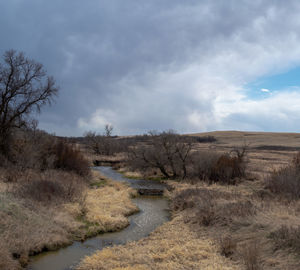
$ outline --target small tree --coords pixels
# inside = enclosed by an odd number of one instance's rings
[[[178,178],[184,179],[187,175],[187,161],[190,155],[191,149],[192,151],[193,138],[181,136],[177,134],[172,131],[163,132],[159,134],[150,131],[148,143],[144,144],[140,144],[132,148],[129,157],[129,163],[132,167],[140,170],[155,169],[159,170],[164,177],[173,179]]]
[[[112,155],[119,151],[122,147],[120,147],[119,143],[111,136],[112,134],[113,126],[109,124],[105,124],[105,130],[103,134],[103,135],[90,131],[86,132],[84,136],[85,136],[86,139],[88,144],[92,150],[96,155],[108,155],[106,156]]]
[[[106,124],[105,127],[105,136],[107,137],[111,137],[113,128],[113,126],[109,124]]]
[[[29,124],[29,117],[32,112],[40,112],[41,107],[46,104],[51,104],[53,97],[57,94],[58,90],[52,77],[48,77],[41,64],[25,57],[23,53],[18,53],[12,49],[4,53],[3,62],[0,66],[0,153],[7,155],[9,150],[9,145],[13,129],[25,127]]]

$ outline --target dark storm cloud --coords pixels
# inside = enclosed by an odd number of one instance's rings
[[[27,55],[43,63],[49,74],[54,75],[61,89],[57,104],[44,110],[40,118],[40,126],[63,135],[79,134],[88,129],[101,130],[106,122],[111,122],[119,133],[129,133],[144,132],[150,129],[162,129],[171,128],[181,131],[196,131],[214,129],[223,123],[218,123],[227,109],[228,103],[243,99],[241,91],[246,81],[271,71],[274,64],[273,55],[285,68],[298,62],[296,47],[299,38],[297,28],[299,24],[298,18],[299,4],[295,1],[239,1],[126,0],[95,1],[67,0],[42,1],[38,0],[12,0],[0,2],[0,31],[1,35],[0,54],[11,48],[24,51]],[[294,39],[286,56],[281,55],[288,45],[284,41],[278,40],[279,36],[289,41]],[[252,63],[254,57],[258,57],[256,63]]]

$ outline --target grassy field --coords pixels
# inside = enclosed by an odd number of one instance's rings
[[[300,146],[300,134],[286,133],[274,133],[240,132],[231,131],[195,134],[199,136],[213,136],[218,140],[214,143],[197,143],[197,148],[202,150],[229,151],[237,147],[247,145],[247,176],[237,185],[225,185],[215,184],[211,185],[201,182],[192,185],[187,182],[180,182],[168,181],[172,191],[167,194],[171,200],[173,217],[171,221],[160,227],[147,238],[123,246],[107,248],[83,260],[78,268],[80,270],[121,269],[244,269],[249,270],[266,269],[287,270],[300,269],[300,228],[300,205],[299,200],[294,200],[274,194],[267,189],[265,180],[273,170],[286,166],[290,163]]]

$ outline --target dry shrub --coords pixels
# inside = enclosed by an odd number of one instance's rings
[[[186,215],[185,221],[188,222],[200,224],[206,226],[210,225],[215,220],[216,216],[214,204],[214,198],[215,194],[211,191],[206,189],[194,188],[188,188],[190,189],[185,189],[176,194],[172,201],[172,209],[175,211],[192,210],[194,214],[190,215]]]
[[[300,226],[296,227],[289,227],[285,225],[283,225],[277,230],[271,233],[270,232],[269,238],[271,238],[274,242],[276,251],[278,249],[283,249],[287,248],[293,250],[295,253],[300,254]]]
[[[17,270],[21,269],[20,264],[17,262],[19,261],[14,260],[12,255],[10,254],[8,249],[5,245],[4,241],[1,241],[0,244],[0,269],[6,270],[10,269],[11,270]]]
[[[252,202],[247,200],[248,201],[244,201],[230,202],[220,205],[219,210],[220,208],[220,212],[222,212],[224,217],[228,216],[228,217],[232,216],[243,217],[251,216],[255,214],[256,212],[256,210]]]
[[[31,179],[29,181],[25,181],[20,185],[17,186],[15,192],[19,197],[36,201],[41,202],[46,204],[53,203],[69,202],[78,200],[80,199],[85,186],[84,179],[77,175],[73,173],[64,172],[56,171],[48,171],[44,173],[32,175]]]
[[[297,168],[289,166],[276,171],[273,171],[270,176],[266,179],[266,186],[271,192],[287,196],[293,199],[297,199],[300,198],[300,172]]]
[[[20,170],[31,168],[32,169],[47,169],[53,166],[53,154],[49,152],[49,146],[55,141],[55,137],[46,133],[42,131],[18,130],[11,141],[9,154],[7,157],[10,162],[16,167]]]
[[[213,136],[197,136],[199,137],[195,137],[196,141],[200,143],[210,143],[215,142],[218,140]]]
[[[135,140],[135,137],[127,138],[120,138],[116,136],[104,135],[97,134],[94,132],[88,131],[90,132],[86,132],[85,137],[84,137],[82,142],[86,144],[86,145],[94,154],[98,155],[111,156],[120,153],[128,152],[128,150],[129,146],[138,142],[138,140]]]
[[[9,165],[9,161],[8,160],[4,155],[0,153],[0,167],[7,167]]]
[[[229,184],[235,184],[237,178],[240,178],[245,176],[245,163],[243,159],[237,156],[232,156],[229,154],[222,154],[215,165],[212,169],[212,173],[210,177],[210,179],[214,182],[219,182]]]
[[[206,189],[194,188],[188,188],[181,191],[176,194],[172,201],[172,209],[176,211],[181,211],[186,209],[195,207],[195,206],[198,201],[198,200],[211,201],[213,198],[212,192]]]
[[[236,149],[228,153],[221,154],[214,151],[192,151],[197,141],[195,137],[185,136],[181,136],[170,131],[161,133],[151,133],[147,143],[140,143],[129,148],[128,158],[125,164],[133,170],[141,171],[149,171],[155,169],[164,177],[168,179],[188,179],[193,183],[199,180],[213,182],[219,182],[227,184],[235,184],[238,178],[244,177],[246,165],[245,158],[246,148]]]
[[[246,269],[247,270],[257,270],[261,269],[260,264],[260,251],[258,243],[256,240],[252,240],[241,247],[240,252],[242,258],[244,262]]]
[[[14,183],[18,182],[19,179],[24,176],[23,172],[12,166],[9,166],[11,167],[5,169],[0,173],[2,173],[3,181],[7,183]]]
[[[21,131],[15,135],[10,146],[9,156],[5,159],[4,157],[0,157],[0,166],[3,167],[13,166],[19,170],[34,169],[38,170],[57,169],[72,171],[81,176],[88,176],[90,172],[88,161],[84,157],[80,150],[76,148],[65,140],[57,138],[44,132]]]
[[[245,176],[246,163],[245,158],[245,150],[236,150],[229,153],[222,154],[215,152],[211,152],[199,151],[193,154],[192,159],[191,165],[189,168],[189,175],[194,183],[196,179],[211,182],[218,182],[226,184],[236,184],[237,179],[239,179]]]
[[[80,150],[62,141],[59,141],[52,146],[52,150],[55,156],[55,160],[54,165],[55,168],[60,169],[71,171],[72,171],[82,176],[88,176],[90,173],[89,163],[84,157]]]
[[[300,152],[298,152],[293,158],[292,163],[296,168],[300,168]]]
[[[218,153],[214,151],[197,151],[192,154],[191,159],[191,164],[189,167],[189,173],[188,171],[189,178],[192,183],[194,183],[198,180],[210,181],[211,180],[211,176],[213,173],[213,169],[221,155]]]
[[[2,252],[1,257],[7,254],[6,258],[10,259],[10,263],[14,263],[16,267],[8,267],[2,269],[17,269],[17,263],[24,266],[28,263],[28,255],[33,255],[44,250],[52,250],[57,248],[70,242],[69,237],[72,237],[70,233],[80,226],[75,224],[67,212],[63,211],[59,208],[49,204],[43,206],[39,203],[35,201],[24,200],[15,196],[10,193],[0,193],[0,238],[6,246],[2,246]]]
[[[201,203],[197,204],[196,208],[195,215],[192,222],[195,223],[206,226],[212,225],[216,220],[217,218],[216,209],[214,206],[212,201],[210,201],[202,200]]]
[[[165,132],[159,133],[154,132],[150,133],[148,144],[138,144],[134,147],[131,147],[128,155],[127,166],[134,170],[140,171],[151,170],[155,169],[155,170],[159,171],[162,176],[168,179],[185,179],[187,176],[187,167],[189,162],[189,158],[194,141],[191,137],[178,135],[172,131]]]
[[[206,226],[215,224],[219,224],[224,226],[227,225],[232,225],[234,220],[243,218],[254,215],[256,213],[255,208],[250,201],[242,201],[223,203],[225,202],[220,202],[220,203],[208,201],[203,201],[205,202],[198,206],[196,210],[196,214],[198,218],[200,223]]]
[[[269,176],[265,180],[267,190],[268,189],[273,193],[282,195],[290,199],[300,199],[300,151],[294,157],[291,163],[287,166],[271,172]]]
[[[195,223],[206,226],[217,224],[226,225],[231,224],[234,218],[243,218],[254,215],[256,213],[254,205],[249,201],[232,201],[224,202],[224,200],[219,200],[223,197],[227,198],[227,196],[221,192],[213,190],[202,188],[188,188],[190,189],[185,189],[177,193],[174,197],[172,201],[172,209],[175,211],[182,211],[187,210],[187,213],[185,219],[186,222]]]
[[[231,235],[228,235],[224,236],[219,239],[219,244],[221,256],[222,255],[226,257],[229,257],[233,255],[235,253],[237,245],[237,241],[234,239],[233,239]]]

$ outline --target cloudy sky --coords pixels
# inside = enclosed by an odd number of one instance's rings
[[[114,125],[114,134],[138,134],[153,130],[173,129],[181,133],[221,130],[278,131],[300,131],[300,1],[283,0],[266,1],[258,0],[86,0],[0,0],[0,54],[9,49],[13,48],[42,63],[49,74],[54,76],[61,89],[56,104],[43,110],[39,117],[40,127],[58,135],[81,135],[88,130],[102,132],[106,122]]]

